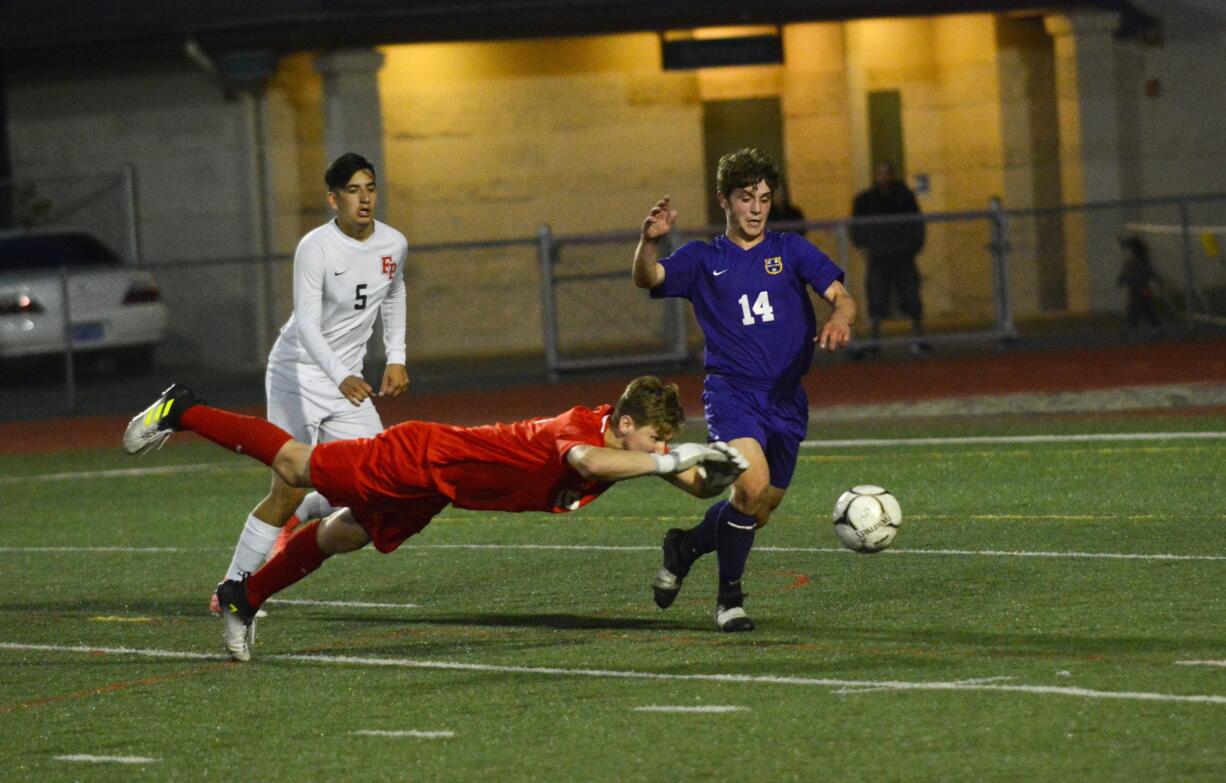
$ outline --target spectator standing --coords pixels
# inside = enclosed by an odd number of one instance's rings
[[[866,291],[872,339],[879,340],[881,321],[891,317],[896,300],[898,309],[911,319],[914,334],[919,338],[910,349],[917,355],[929,353],[932,347],[924,340],[923,313],[916,257],[925,242],[925,226],[922,220],[909,217],[893,221],[853,222],[851,229],[851,242],[864,252],[866,260]],[[914,193],[897,178],[895,166],[887,161],[875,165],[873,186],[857,195],[853,204],[853,218],[863,218],[895,215],[918,216],[920,212]],[[875,345],[870,351],[875,355],[880,351]]]
[[[1125,288],[1127,293],[1127,302],[1125,316],[1127,334],[1131,334],[1144,318],[1149,325],[1156,327],[1161,323],[1155,308],[1155,284],[1160,284],[1161,278],[1153,269],[1147,244],[1138,237],[1128,237],[1120,240],[1120,244],[1123,255],[1121,267],[1117,280],[1118,285]]]

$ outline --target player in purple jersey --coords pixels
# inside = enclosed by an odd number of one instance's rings
[[[760,150],[748,148],[721,157],[717,172],[717,198],[726,215],[726,231],[711,242],[691,241],[660,261],[658,246],[677,218],[667,195],[653,207],[644,222],[632,269],[635,285],[650,290],[652,297],[683,297],[689,299],[706,340],[703,402],[709,439],[729,442],[747,458],[751,466],[734,483],[729,498],[711,506],[697,527],[668,530],[663,541],[663,564],[652,583],[656,602],[662,609],[672,605],[695,559],[711,551],[717,552],[719,579],[715,617],[717,626],[723,631],[748,631],[755,627],[743,608],[742,574],[758,528],[766,524],[789,486],[808,421],[808,400],[800,381],[810,366],[815,343],[830,352],[847,345],[857,306],[842,284],[844,273],[828,256],[799,235],[765,230],[779,174],[775,164]],[[809,286],[832,306],[832,313],[820,329],[807,290]]]

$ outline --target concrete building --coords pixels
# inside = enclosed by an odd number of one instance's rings
[[[58,183],[119,176],[134,186],[135,232],[118,232],[130,255],[157,266],[177,317],[172,351],[177,361],[261,363],[274,324],[288,311],[286,266],[268,267],[250,260],[291,253],[300,234],[326,219],[321,175],[331,157],[352,148],[377,162],[384,200],[381,217],[404,231],[413,245],[532,238],[543,223],[560,235],[634,231],[655,197],[671,193],[688,229],[709,223],[712,160],[742,139],[772,150],[784,160],[789,198],[811,220],[845,218],[854,192],[868,185],[874,157],[893,152],[928,213],[983,211],[994,196],[1013,209],[1225,192],[1226,10],[1210,0],[1145,0],[1112,11],[1070,3],[1057,14],[1001,3],[1008,10],[895,18],[792,20],[764,26],[693,25],[668,30],[465,41],[460,32],[431,41],[264,48],[254,32],[245,50],[211,51],[193,38],[120,57],[25,61],[7,41],[4,78],[11,175],[59,203],[72,200]],[[410,256],[410,357],[426,358],[540,351],[540,304],[535,247],[527,244],[490,249],[428,250]],[[1141,213],[1111,210],[1016,221],[1010,281],[1017,316],[1118,309],[1116,235]],[[933,224],[921,261],[929,319],[953,324],[990,315],[993,285],[983,220]],[[779,36],[781,62],[674,70],[663,67],[664,41],[740,38]],[[112,194],[97,222],[123,222],[125,196]],[[1226,200],[1203,207],[1194,222],[1226,224]],[[609,244],[614,263],[629,265],[629,244]],[[861,260],[845,257],[857,295]],[[834,253],[834,236],[818,232],[812,238]]]

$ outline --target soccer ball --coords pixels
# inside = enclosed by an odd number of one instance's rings
[[[874,553],[889,547],[894,541],[902,521],[902,513],[899,503],[891,493],[880,486],[866,484],[855,486],[842,494],[835,503],[833,511],[834,529],[842,545],[857,552]]]

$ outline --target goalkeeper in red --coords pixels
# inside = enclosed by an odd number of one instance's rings
[[[724,443],[686,443],[669,452],[666,444],[685,422],[676,386],[645,375],[631,382],[616,404],[591,408],[577,406],[555,417],[471,428],[408,420],[371,437],[307,445],[267,421],[206,406],[185,386],[174,384],[128,425],[123,438],[124,450],[137,455],[159,446],[175,431],[186,430],[268,465],[291,487],[315,488],[340,510],[297,531],[282,550],[257,571],[241,580],[226,579],[216,591],[227,626],[226,648],[235,660],[249,660],[254,614],[265,600],[319,568],[328,557],[362,548],[372,541],[379,552],[388,553],[424,528],[448,505],[474,510],[569,512],[588,504],[617,481],[655,474],[697,497],[714,497],[730,486],[749,465],[738,451]]]

